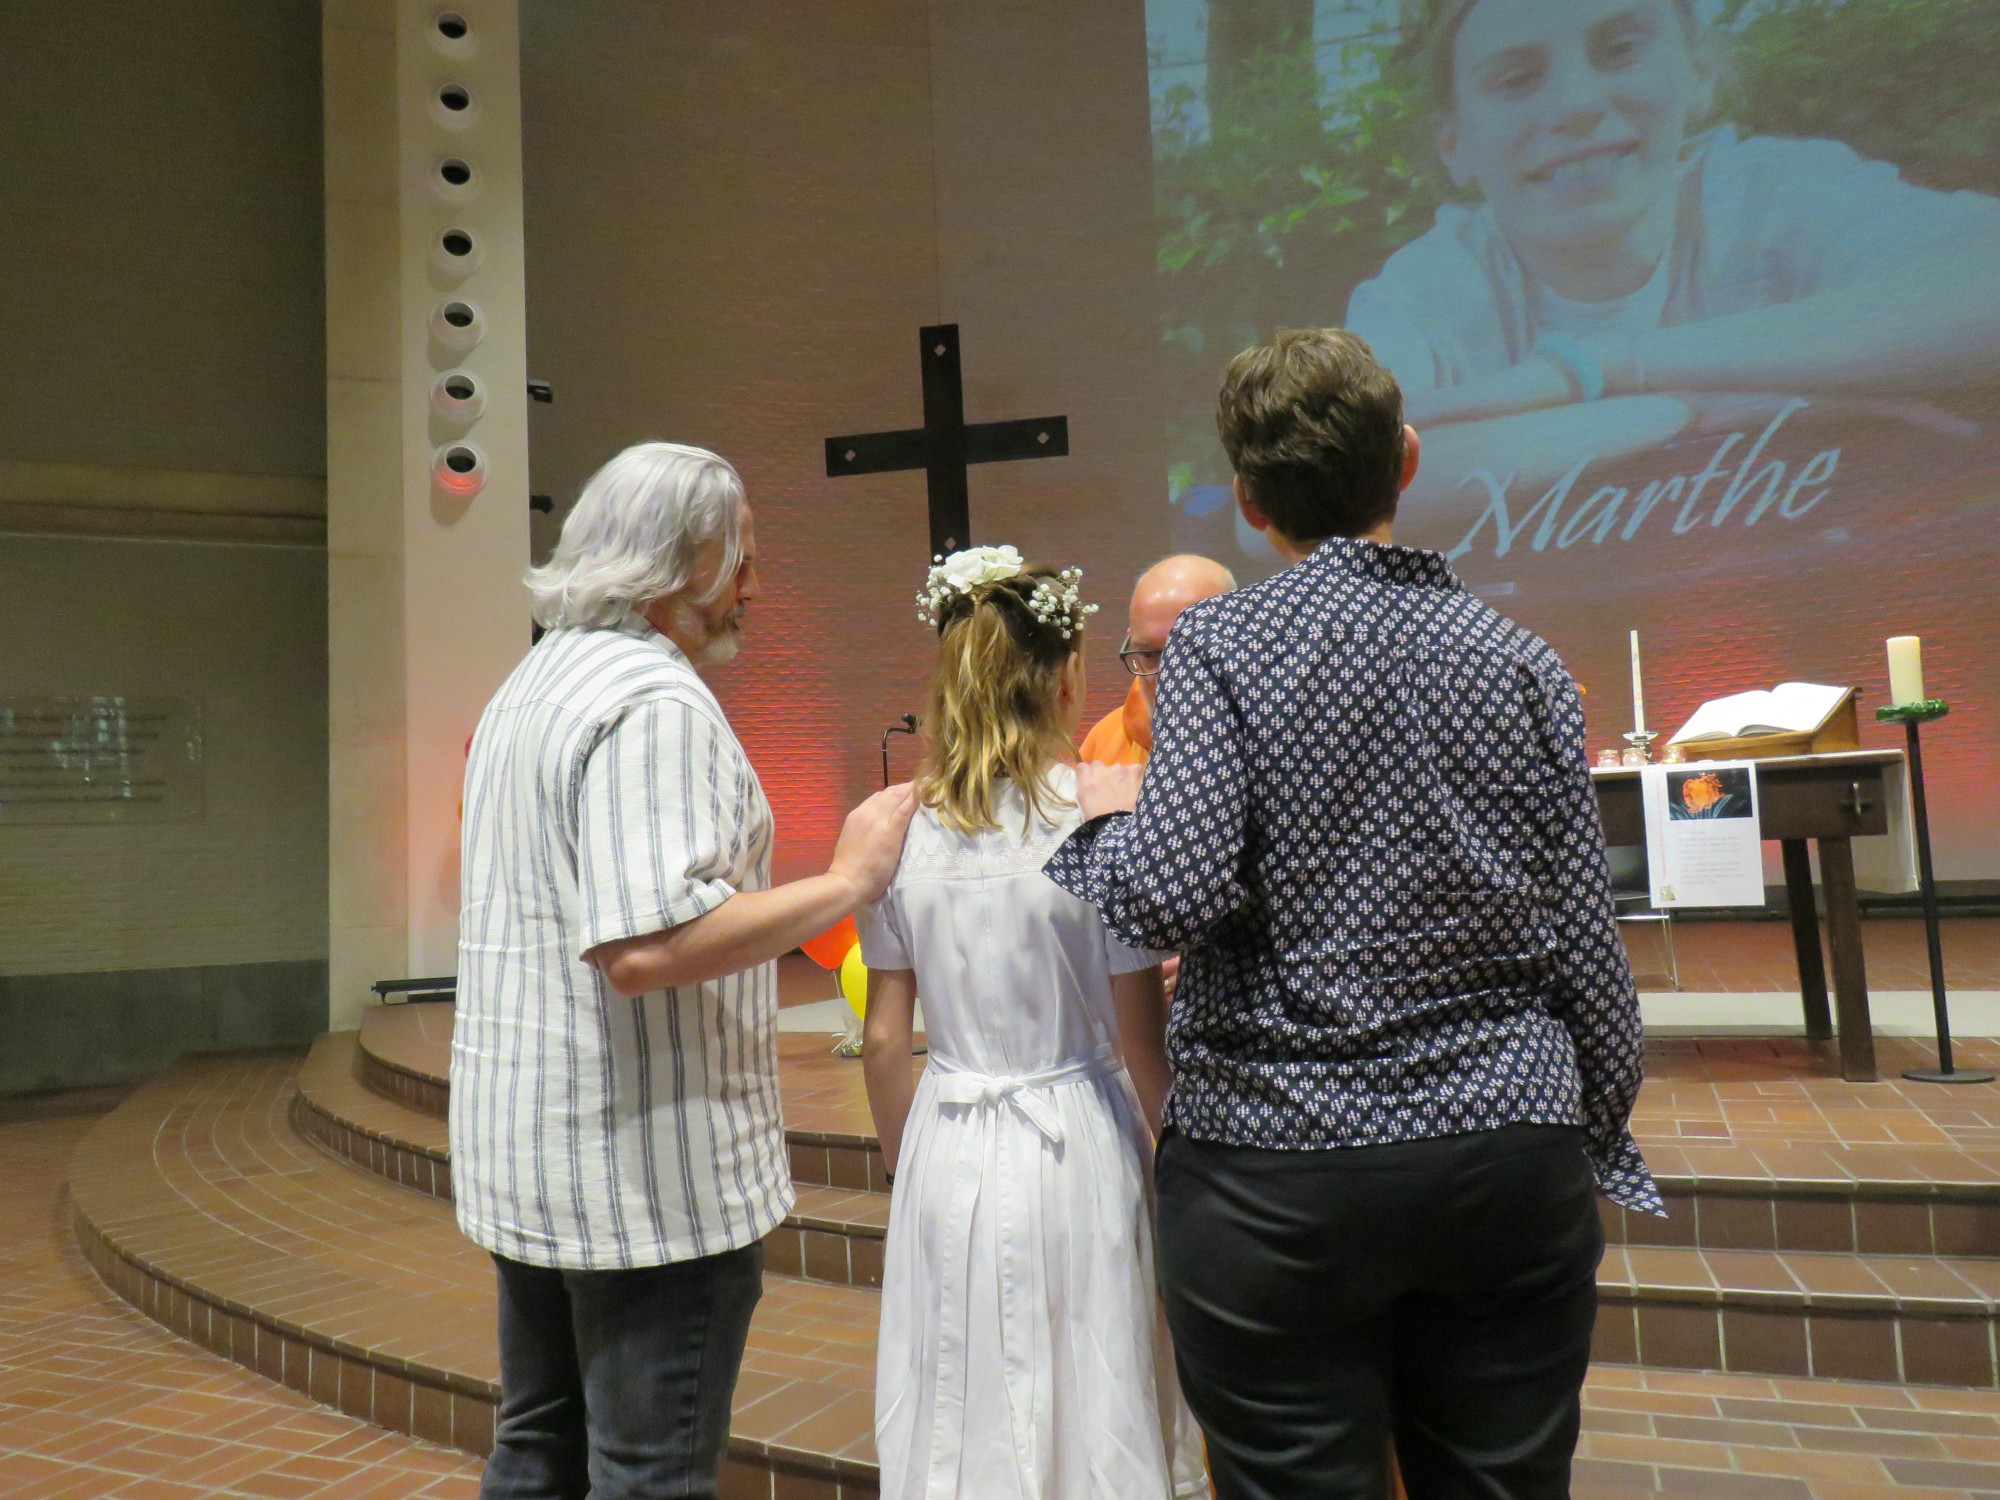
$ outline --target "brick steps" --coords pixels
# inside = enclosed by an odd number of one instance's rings
[[[2000,1257],[2000,1113],[1972,1100],[1941,1107],[1936,1088],[1905,1084],[1853,1085],[1813,1072],[1833,1067],[1806,1042],[1654,1043],[1635,1127],[1671,1211],[1666,1221],[1604,1207],[1611,1242],[1700,1248]],[[882,1191],[880,1164],[854,1070],[809,1045],[786,1051],[785,1093],[795,1181]],[[451,1007],[438,1005],[380,1007],[368,1013],[361,1035],[368,1083],[378,1092],[419,1095],[441,1117],[448,1097]],[[1922,1059],[1911,1042],[1884,1038],[1884,1068]],[[1668,1073],[1706,1074],[1694,1085]]]
[[[1603,1206],[1609,1249],[1601,1273],[1597,1358],[1658,1368],[2000,1387],[2000,1349],[1995,1338],[2000,1282],[2000,1250],[2000,1181],[1990,1163],[1951,1147],[1696,1143],[1663,1150],[1670,1217],[1662,1221]],[[879,1287],[888,1201],[880,1193],[880,1161],[852,1065],[826,1060],[821,1049],[793,1044],[784,1053],[789,1145],[800,1204],[768,1246],[774,1272],[840,1284]],[[375,1044],[413,1074],[437,1073],[448,1060],[447,1016],[380,1014]]]
[[[489,1444],[498,1368],[493,1342],[491,1264],[456,1232],[446,1205],[333,1162],[288,1128],[297,1056],[279,1055],[255,1060],[207,1060],[183,1065],[135,1092],[86,1136],[70,1164],[72,1210],[82,1251],[113,1289],[180,1334],[356,1417],[479,1453]]]
[[[338,1118],[362,1140],[429,1140],[405,1113],[368,1114],[340,1085],[339,1049],[328,1046],[303,1063],[294,1055],[195,1062],[135,1095],[84,1143],[72,1172],[79,1240],[109,1282],[153,1316],[243,1363],[371,1420],[480,1451],[490,1432],[494,1372],[490,1267],[456,1233],[445,1201],[375,1174],[367,1146],[337,1154],[292,1124]],[[1928,1500],[2000,1495],[2000,1391],[1707,1373],[1602,1363],[1591,1372],[1574,1493],[1582,1500],[1669,1493],[1743,1500],[1891,1500],[1916,1485]],[[876,1299],[869,1290],[784,1276],[778,1240],[738,1394],[725,1496],[814,1500],[872,1494],[872,1386]],[[1606,1258],[1605,1305],[1632,1320],[1664,1313],[1649,1359],[1682,1359],[1671,1341],[1708,1320],[1720,1362],[1756,1357],[1762,1318],[1804,1315],[1809,1366],[1831,1347],[1818,1320],[1876,1317],[1897,1341],[1908,1303],[1933,1302],[1934,1324],[1990,1322],[1985,1264],[1944,1258],[1954,1282],[1922,1281],[1895,1256],[1858,1258],[1874,1283],[1820,1286],[1789,1267],[1840,1258],[1619,1246]],[[870,1145],[850,1105],[856,1070],[802,1044],[786,1051],[785,1101],[802,1165],[866,1180]],[[886,1221],[878,1193],[802,1183],[794,1224],[801,1258],[848,1252]],[[350,1038],[347,1083],[364,1066]],[[1634,1322],[1632,1356],[1648,1330]],[[1643,1287],[1651,1302],[1619,1300]],[[309,1076],[320,1098],[302,1103]]]
[[[453,1007],[445,1003],[425,1002],[372,1007],[365,1012],[358,1036],[357,1074],[371,1091],[442,1120],[447,1115]]]
[[[767,1269],[774,1273],[839,1285],[880,1289],[889,1201],[886,1194],[795,1183],[796,1203],[784,1226],[766,1238]]]
[[[335,1032],[317,1040],[301,1067],[291,1123],[300,1135],[374,1176],[440,1199],[451,1198],[451,1178],[444,1120],[426,1110],[374,1091],[383,1074],[370,1066],[361,1035]],[[824,1132],[792,1132],[794,1170],[819,1173],[818,1182],[796,1178],[797,1203],[783,1226],[766,1239],[767,1264],[772,1273],[847,1286],[880,1288],[889,1199],[883,1191],[829,1184],[832,1177],[865,1184],[880,1180],[880,1151],[872,1141],[856,1141]]]
[[[2000,1179],[1988,1179],[1982,1165],[1955,1151],[1930,1152],[1914,1163],[1903,1152],[1886,1155],[1877,1147],[1818,1147],[1809,1152],[1780,1153],[1733,1146],[1712,1152],[1730,1167],[1706,1176],[1655,1172],[1670,1215],[1664,1220],[1601,1204],[1608,1240],[1619,1243],[1729,1250],[1786,1250],[1857,1254],[2000,1256]]]
[[[1599,1274],[1599,1310],[1593,1356],[1600,1361],[1682,1369],[1993,1388],[2000,1387],[1995,1355],[1996,1312],[2000,1312],[2000,1261],[1921,1256],[1874,1256],[1613,1246],[1609,1247]]]
[[[377,1177],[446,1201],[452,1197],[447,1130],[443,1117],[379,1091],[383,1073],[370,1069],[357,1032],[328,1033],[317,1040],[300,1068],[291,1121],[301,1135]]]
[[[294,1131],[301,1059],[291,1052],[252,1058],[211,1058],[183,1065],[136,1092],[87,1136],[71,1162],[73,1227],[85,1256],[114,1290],[159,1322],[212,1350],[353,1416],[481,1455],[490,1447],[498,1375],[492,1269],[486,1256],[459,1235],[448,1204],[333,1157]],[[875,1293],[771,1275],[756,1318],[734,1412],[727,1491],[733,1497],[784,1495],[816,1500],[873,1493],[872,1404]]]
[[[1848,1192],[1820,1196],[1698,1196],[1675,1203],[1676,1218],[1664,1222],[1608,1211],[1611,1229],[1705,1241],[1695,1246],[1612,1243],[1600,1273],[1599,1360],[1663,1368],[1993,1387],[2000,1384],[1993,1333],[2000,1293],[2000,1260],[1915,1254],[1864,1254],[1770,1249],[1796,1202],[1821,1206],[1848,1237],[1860,1230],[1906,1244],[1928,1243],[1934,1224],[1964,1230],[1947,1212],[1973,1206],[1939,1199],[1869,1200]],[[442,1131],[434,1117],[373,1095],[339,1060],[356,1051],[352,1037],[322,1038],[301,1074],[300,1091],[311,1113],[346,1121],[345,1154],[376,1173],[421,1188]],[[795,1211],[766,1244],[774,1274],[843,1285],[880,1287],[888,1198],[867,1189],[800,1183]],[[873,1143],[841,1132],[793,1132],[793,1166],[801,1175],[869,1182]],[[448,1193],[448,1167],[440,1159],[434,1169]],[[1805,1235],[1815,1245],[1838,1236]]]

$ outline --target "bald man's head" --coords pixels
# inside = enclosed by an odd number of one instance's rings
[[[1128,618],[1130,649],[1136,652],[1158,652],[1164,650],[1168,634],[1181,611],[1195,602],[1233,589],[1237,585],[1229,570],[1211,559],[1194,555],[1177,555],[1156,564],[1140,577],[1133,593]],[[1151,675],[1139,678],[1143,692],[1150,698],[1155,682]]]

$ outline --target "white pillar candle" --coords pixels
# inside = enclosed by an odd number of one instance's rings
[[[1920,638],[1912,635],[1888,638],[1887,649],[1891,704],[1904,705],[1923,701],[1925,697],[1922,670]]]
[[[1632,690],[1634,722],[1634,733],[1644,734],[1645,728],[1639,635],[1634,629],[1630,635]]]

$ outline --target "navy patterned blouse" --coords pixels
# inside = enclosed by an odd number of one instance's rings
[[[1078,830],[1045,867],[1059,886],[1099,906],[1111,930],[1129,944],[1185,953],[1168,1035],[1175,1078],[1166,1117],[1185,1136],[1227,1144],[1296,1150],[1399,1142],[1529,1123],[1581,1125],[1602,1191],[1619,1205],[1659,1213],[1662,1202],[1627,1126],[1641,1080],[1642,1036],[1636,988],[1617,932],[1577,689],[1552,649],[1469,593],[1438,553],[1337,538],[1275,578],[1189,607],[1173,629],[1160,676],[1153,751],[1136,814],[1097,819]]]

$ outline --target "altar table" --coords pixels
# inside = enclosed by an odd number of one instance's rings
[[[1885,779],[1904,757],[1900,750],[1866,750],[1762,759],[1757,764],[1762,837],[1780,841],[1807,1037],[1825,1040],[1835,1035],[1812,887],[1808,840],[1817,841],[1831,957],[1842,1076],[1849,1081],[1875,1081],[1878,1077],[1869,1007],[1851,839],[1889,832]],[[1645,831],[1638,767],[1592,768],[1608,845],[1644,845]]]

